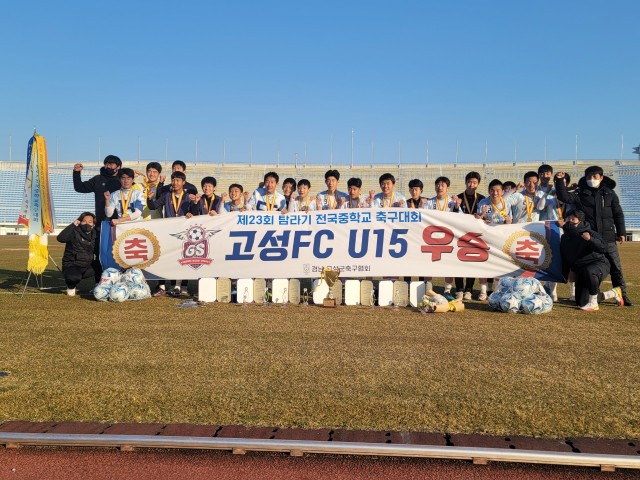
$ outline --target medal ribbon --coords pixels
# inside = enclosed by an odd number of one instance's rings
[[[467,195],[463,193],[463,196],[466,208],[468,213],[472,214],[474,213],[477,201],[477,196],[478,196],[477,192],[474,192],[474,200],[472,205],[470,209],[469,203],[467,197]]]
[[[207,197],[203,195],[203,201],[205,208],[206,213],[209,213],[210,211],[210,207],[212,207],[214,203],[215,198],[215,194],[212,194],[211,200],[211,204],[207,202]]]
[[[127,196],[126,201],[125,200],[123,196],[123,190],[120,191],[120,196],[122,212],[122,217],[123,217],[128,214],[128,209],[131,199],[133,191],[133,187],[129,189],[129,192]]]
[[[503,198],[500,198],[501,206],[502,207],[498,207],[492,200],[491,202],[491,206],[492,206],[494,210],[499,212],[500,216],[505,217],[507,212],[506,210],[506,206],[505,202]]]
[[[394,202],[395,194],[392,194],[392,195],[389,200],[389,204],[388,207],[393,207]],[[385,203],[385,198],[383,195],[382,202],[383,207],[387,206]],[[389,198],[388,196],[387,198]]]
[[[266,206],[268,211],[272,211],[275,205],[276,200],[276,196],[275,193],[271,195],[269,195],[265,193],[265,200]],[[269,198],[271,196],[271,201],[270,203]]]
[[[446,211],[449,201],[449,197],[447,197],[445,198],[445,202],[442,208],[440,206],[440,202],[438,198],[437,197],[435,198],[436,202],[436,209],[440,211]]]
[[[327,192],[326,198],[328,209],[335,209],[337,205],[337,197],[335,193],[330,196],[333,197],[333,205],[330,201],[329,198],[330,194],[328,193]]]
[[[302,211],[302,206],[300,198],[298,198],[298,210],[301,211]],[[307,196],[305,205],[305,210],[308,210],[309,202],[309,197]]]
[[[527,215],[527,221],[530,222],[532,221],[532,216],[534,208],[535,203],[535,199],[530,199],[529,195],[525,194],[526,207]]]
[[[182,202],[183,197],[184,193],[184,189],[177,198],[173,191],[172,193],[172,197],[171,197],[175,215],[178,216],[179,208]]]

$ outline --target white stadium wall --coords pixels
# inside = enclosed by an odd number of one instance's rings
[[[469,171],[477,171],[483,176],[479,192],[486,194],[488,183],[495,178],[517,182],[522,179],[525,172],[537,169],[541,162],[475,163],[412,165],[333,165],[341,174],[339,188],[346,191],[347,180],[352,177],[361,178],[363,183],[362,191],[379,190],[378,177],[387,171],[396,177],[396,191],[408,196],[408,182],[414,178],[420,179],[425,185],[423,196],[434,196],[434,180],[440,176],[447,176],[451,181],[450,193],[458,194],[464,190],[464,178]],[[266,172],[273,171],[278,173],[281,182],[289,176],[298,180],[305,178],[311,182],[313,194],[324,189],[324,174],[330,167],[326,165],[258,164],[237,164],[202,163],[195,165],[187,164],[187,180],[199,187],[201,178],[214,175],[218,183],[216,191],[219,195],[227,190],[229,185],[236,182],[244,186],[245,191],[254,191]],[[635,200],[640,192],[640,166],[637,161],[584,160],[580,161],[560,161],[548,162],[557,171],[566,171],[571,175],[572,181],[577,181],[583,174],[585,168],[591,165],[601,165],[607,174],[618,182],[617,190],[626,215],[628,230],[635,233],[636,241],[640,230],[640,210]],[[49,167],[50,179],[59,230],[70,223],[83,211],[94,211],[94,194],[80,194],[73,191],[72,172],[73,164],[60,164]],[[25,234],[25,229],[16,225],[24,186],[25,162],[0,162],[0,235]],[[99,165],[87,162],[82,174],[84,181],[99,172]],[[143,172],[146,162],[124,160],[123,165]],[[161,163],[165,174],[170,175],[171,163]]]

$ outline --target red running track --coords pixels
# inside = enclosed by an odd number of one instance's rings
[[[639,479],[639,473],[634,470],[621,470],[610,473],[591,468],[499,463],[478,466],[464,461],[456,461],[383,457],[321,456],[290,457],[284,454],[251,453],[241,456],[219,451],[147,450],[128,452],[106,449],[59,448],[32,447],[17,449],[0,449],[0,479],[24,480],[127,479],[153,480],[168,479],[284,479],[347,479],[351,480],[389,478],[394,480],[465,479],[478,480],[517,479],[534,480],[567,479]]]

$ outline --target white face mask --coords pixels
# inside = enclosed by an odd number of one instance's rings
[[[599,178],[598,180],[594,179],[591,179],[587,180],[587,185],[592,188],[598,188],[600,185],[601,181]]]

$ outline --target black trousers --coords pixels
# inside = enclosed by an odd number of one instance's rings
[[[621,262],[617,245],[617,242],[607,242],[607,251],[605,255],[610,265],[610,274],[612,283],[614,287],[620,287],[622,291],[623,295],[627,296],[626,284],[623,277]]]
[[[609,274],[609,264],[605,261],[600,262],[595,262],[574,271],[576,276],[575,285],[576,292],[575,293],[576,304],[581,307],[585,305],[589,302],[589,295],[598,295],[598,302],[602,301],[604,297],[600,290],[600,285],[602,281]]]
[[[475,281],[475,278],[468,278],[456,277],[455,280],[456,291],[458,292],[463,290],[463,285],[464,287],[464,291],[467,292],[472,292]]]
[[[94,276],[94,271],[91,265],[85,267],[73,266],[63,267],[62,271],[66,284],[69,289],[75,288],[80,281],[85,278],[89,278]]]

